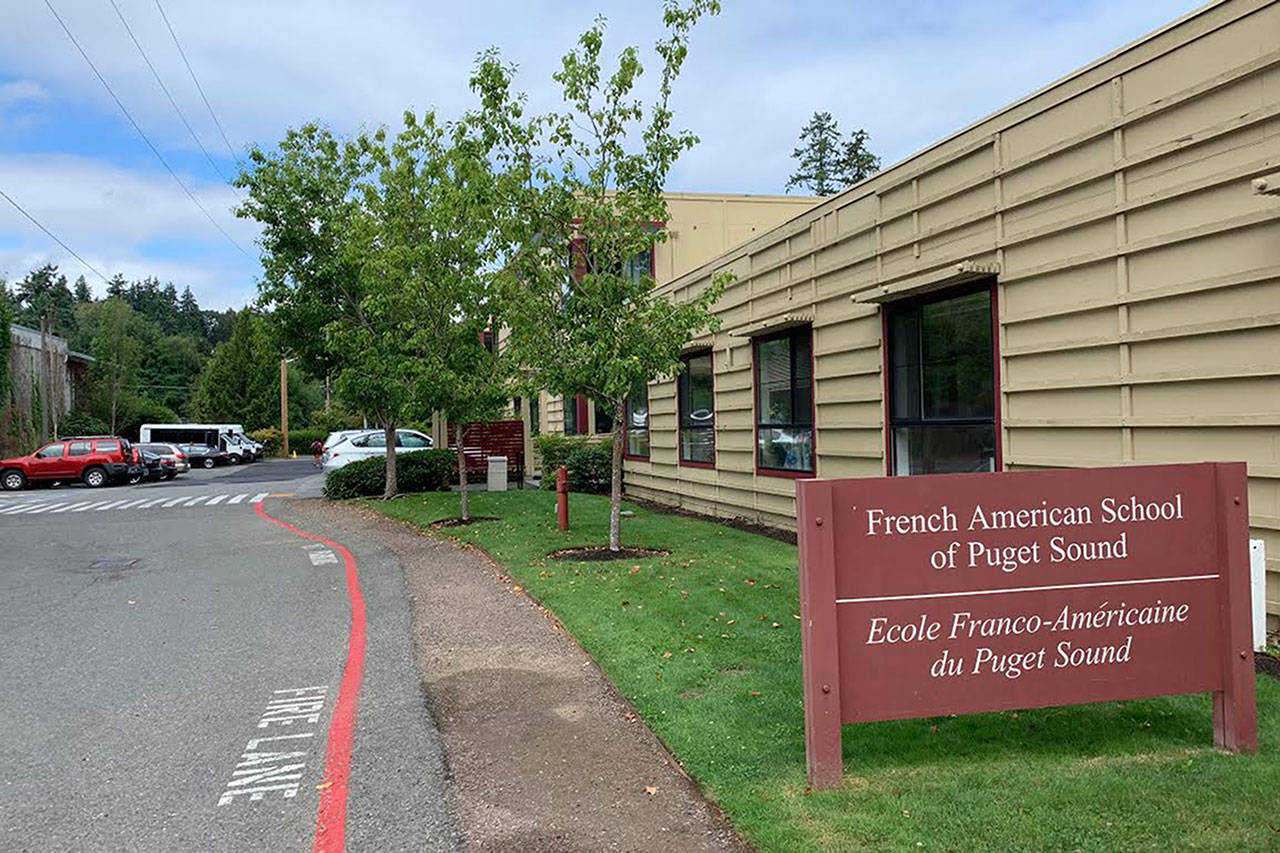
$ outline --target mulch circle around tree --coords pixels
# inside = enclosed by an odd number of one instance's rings
[[[472,516],[466,519],[456,517],[443,519],[432,522],[429,526],[434,529],[458,527],[469,525],[478,522],[500,520],[496,517],[480,516]]]
[[[1256,672],[1268,675],[1280,681],[1280,658],[1264,652],[1254,652],[1254,659]]]
[[[615,551],[603,546],[593,546],[558,550],[547,555],[549,559],[578,562],[598,562],[628,559],[641,559],[658,556],[668,556],[670,551],[662,549],[634,548],[625,548]]]

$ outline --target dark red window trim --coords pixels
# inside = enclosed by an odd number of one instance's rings
[[[768,332],[752,338],[751,345],[752,358],[753,396],[752,406],[753,418],[752,428],[754,469],[757,476],[766,476],[787,479],[803,479],[816,478],[818,474],[818,431],[816,419],[816,361],[814,353],[812,325],[801,327],[792,327]],[[812,439],[813,471],[794,471],[764,467],[760,466],[759,451],[759,367],[757,357],[757,347],[758,343],[785,336],[793,335],[798,328],[806,328],[810,337],[810,362]]]
[[[650,422],[651,414],[646,415],[645,434],[649,440],[650,453],[645,455],[631,454],[628,450],[629,445],[627,441],[630,432],[631,414],[630,396],[628,396],[624,411],[624,428],[623,432],[624,446],[624,459],[634,461],[650,461],[652,452],[651,439],[652,439]],[[648,414],[649,390],[647,383],[644,387],[646,399],[646,409]]]
[[[893,442],[890,408],[890,366],[888,310],[891,304],[923,303],[961,296],[989,289],[991,308],[995,447],[995,472],[1004,471],[1004,462],[1002,436],[1002,401],[999,309],[998,292],[998,281],[994,278],[976,285],[959,285],[930,293],[917,299],[905,299],[900,303],[886,303],[881,309],[882,341],[882,429],[884,437],[884,476],[893,476]]]
[[[684,352],[679,359],[686,366],[676,378],[677,415],[676,421],[677,454],[680,467],[715,470],[716,466],[715,462],[708,463],[686,460],[682,456],[680,433],[682,428],[681,423],[680,383],[681,377],[687,375],[687,364],[690,359],[705,356],[711,358],[712,402],[712,419],[711,430],[713,461],[716,457],[718,449],[716,440],[714,351],[711,347]]]

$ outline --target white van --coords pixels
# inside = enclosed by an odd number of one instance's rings
[[[169,424],[143,424],[140,428],[139,443],[158,442],[177,444],[204,444],[227,451],[230,464],[252,461],[260,456],[264,446],[246,436],[242,424],[173,423]]]

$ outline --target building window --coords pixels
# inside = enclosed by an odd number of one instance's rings
[[[586,435],[588,430],[588,412],[585,395],[579,394],[572,396],[564,396],[563,401],[564,435]]]
[[[891,471],[894,475],[990,471],[998,468],[995,400],[992,295],[990,286],[978,291],[903,304],[886,309]]]
[[[530,434],[535,436],[540,434],[541,398],[541,394],[539,393],[529,399],[529,424]]]
[[[678,377],[679,437],[681,463],[713,466],[715,461],[713,358],[710,350],[682,357],[683,368]]]
[[[812,334],[810,327],[805,327],[754,340],[754,358],[756,389],[756,434],[757,464],[760,469],[791,472],[814,473]]]
[[[614,420],[611,412],[604,406],[597,402],[594,405],[594,418],[595,416],[594,431],[596,435],[612,433],[614,426]]]
[[[648,385],[640,383],[628,397],[626,405],[626,455],[630,457],[648,459],[650,454]]]
[[[522,398],[518,396],[513,398],[512,403],[512,408],[515,418],[518,419],[522,417]]]

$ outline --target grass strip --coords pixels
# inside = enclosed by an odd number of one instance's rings
[[[623,522],[624,546],[669,549],[670,555],[618,562],[577,563],[547,560],[552,551],[607,542],[608,500],[583,494],[571,496],[572,531],[556,531],[554,495],[543,491],[474,494],[473,512],[500,520],[429,532],[426,525],[457,513],[457,495],[435,493],[364,505],[440,537],[482,548],[560,619],[745,837],[763,851],[930,850],[957,851],[1280,850],[1280,683],[1259,677],[1260,753],[1251,757],[1213,751],[1210,699],[1204,695],[845,726],[845,783],[841,790],[813,793],[806,790],[796,547],[706,521],[656,513],[638,506]]]

